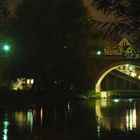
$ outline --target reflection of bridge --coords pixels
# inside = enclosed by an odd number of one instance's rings
[[[96,92],[100,92],[103,87],[102,88],[102,83],[105,78],[106,78],[108,74],[111,74],[117,78],[119,77],[120,79],[128,83],[129,83],[130,87],[129,89],[133,89],[134,86],[130,86],[133,85],[137,85],[137,90],[140,86],[140,80],[139,82],[140,76],[140,64],[139,59],[130,59],[126,58],[122,55],[111,56],[107,55],[109,56],[95,56],[94,58],[94,62],[91,62],[90,67],[92,64],[92,66],[89,71],[92,78],[96,80],[92,81],[94,82],[94,88]],[[116,83],[112,77],[111,82],[116,84]],[[127,86],[126,85],[126,89],[128,89]],[[107,87],[110,89],[111,89],[111,87]],[[108,90],[107,88],[105,89]],[[114,70],[116,71],[113,71]],[[117,90],[117,87],[116,88]]]
[[[98,122],[98,126],[99,124],[100,128],[104,128],[108,130],[115,128],[122,131],[127,131],[134,130],[140,126],[139,122],[137,120],[138,115],[139,115],[136,111],[136,102],[131,101],[130,99],[122,100],[115,99],[111,100],[106,99],[102,99],[100,100],[96,100],[95,103],[95,110]],[[128,107],[120,107],[123,105]],[[120,101],[121,103],[121,104],[119,103]]]

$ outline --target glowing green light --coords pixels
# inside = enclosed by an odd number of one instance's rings
[[[97,51],[96,54],[97,55],[101,55],[103,53],[101,51]]]
[[[7,45],[4,45],[4,48],[2,48],[6,51],[9,51],[10,49],[11,48]]]
[[[129,100],[128,98],[129,102],[132,102],[134,100],[130,98]]]

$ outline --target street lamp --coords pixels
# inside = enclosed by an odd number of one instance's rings
[[[10,50],[10,46],[9,45],[5,45],[4,44],[3,49],[6,53],[6,57],[7,56],[7,52]]]
[[[99,55],[97,56],[102,55],[102,53],[99,49],[96,53],[96,55]]]

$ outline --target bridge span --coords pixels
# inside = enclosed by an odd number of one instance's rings
[[[136,81],[135,84],[138,84],[139,86],[137,86],[138,88],[140,87],[140,59],[129,59],[125,57],[122,55],[111,56],[107,55],[109,56],[96,56],[93,58],[91,58],[95,60],[91,62],[90,63],[90,70],[89,72],[91,76],[92,79],[93,77],[93,81],[91,80],[93,84],[93,90],[95,90],[97,92],[101,92],[102,90],[102,83],[103,81],[107,76],[109,74],[115,70],[128,76],[131,79],[126,81],[133,84],[135,80]],[[105,90],[110,90],[108,89],[107,89]],[[113,82],[113,79],[112,80]]]

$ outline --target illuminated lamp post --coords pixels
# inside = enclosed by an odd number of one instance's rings
[[[98,56],[102,55],[102,53],[99,49],[96,53],[97,57]]]
[[[6,57],[9,50],[10,50],[10,46],[9,45],[5,45],[4,44],[3,49],[6,53]]]

